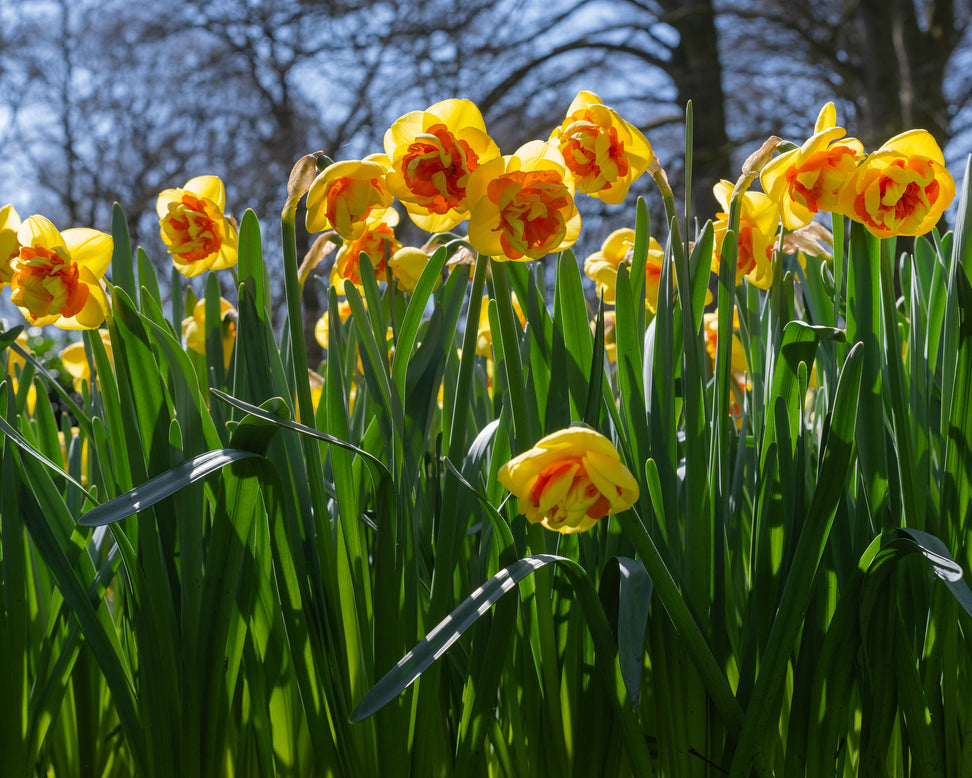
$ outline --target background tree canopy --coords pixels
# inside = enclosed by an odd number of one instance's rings
[[[810,134],[817,111],[827,99],[837,102],[838,121],[872,150],[904,128],[925,127],[940,141],[957,179],[972,145],[970,130],[970,0],[818,0],[812,4],[770,0],[439,0],[416,2],[349,0],[171,0],[161,20],[156,6],[120,0],[0,0],[0,204],[12,202],[22,217],[41,211],[59,225],[108,228],[111,203],[117,200],[128,214],[133,237],[159,262],[164,260],[154,208],[158,192],[206,172],[226,181],[228,209],[238,214],[250,207],[262,218],[270,242],[292,162],[308,151],[321,150],[338,160],[382,150],[382,134],[396,117],[448,97],[468,97],[480,106],[492,135],[506,154],[528,139],[548,136],[579,89],[591,89],[646,133],[677,188],[684,187],[684,107],[691,99],[694,112],[693,212],[703,221],[718,209],[711,186],[721,178],[735,178],[741,161],[771,133],[799,142]],[[633,209],[584,198],[586,226],[577,254],[594,249],[610,229],[630,223]],[[648,194],[651,183],[645,176],[631,193]]]

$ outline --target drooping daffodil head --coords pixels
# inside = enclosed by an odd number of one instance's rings
[[[200,299],[195,305],[191,316],[186,318],[182,322],[182,334],[189,349],[200,354],[206,355],[206,319],[205,315],[206,303],[205,299]],[[226,299],[220,297],[220,321],[222,352],[224,368],[228,368],[231,360],[236,337],[238,316],[236,310]]]
[[[612,231],[602,244],[600,250],[586,257],[584,261],[584,273],[595,282],[597,296],[603,295],[605,304],[614,304],[616,283],[618,269],[623,262],[630,264],[635,238],[635,231],[630,228],[622,228]]]
[[[85,381],[90,384],[92,373],[91,365],[88,361],[83,341],[77,341],[64,348],[59,354],[63,367],[72,376],[74,391],[81,393]],[[103,329],[98,331],[109,360],[111,361],[113,357],[112,345],[108,331]]]
[[[839,210],[839,194],[846,181],[854,172],[864,153],[862,144],[857,139],[844,138],[845,128],[835,126],[836,114],[833,102],[822,108],[817,120],[814,133],[801,147],[784,153],[768,162],[760,174],[761,185],[768,196],[778,204],[783,225],[789,230],[795,230],[808,224],[819,211],[832,212]]]
[[[469,241],[476,250],[499,260],[520,260],[539,259],[549,254],[569,248],[578,239],[581,221],[574,199],[573,180],[566,168],[561,154],[552,144],[539,141],[530,141],[511,155],[495,159],[482,165],[470,176],[467,192],[472,208],[469,226]]]
[[[489,303],[489,297],[483,296],[481,303],[477,331],[477,344],[476,353],[488,360],[493,360],[493,336],[488,313]],[[512,308],[522,328],[526,326],[526,316],[516,294],[512,293],[511,298]]]
[[[654,157],[650,144],[641,132],[622,118],[612,109],[604,105],[599,96],[592,92],[581,91],[570,105],[563,123],[552,132],[551,140],[559,149],[574,179],[577,192],[587,194],[610,204],[618,204],[624,200],[631,185],[646,169]]]
[[[761,289],[768,289],[772,283],[775,271],[773,257],[780,217],[777,203],[762,192],[745,191],[742,195],[737,243],[736,270],[736,285],[741,284],[744,278]],[[729,200],[734,188],[732,183],[722,180],[714,186],[713,191],[724,211],[717,213],[714,225],[714,239],[712,272],[718,273],[722,255],[722,244],[728,229]]]
[[[916,129],[897,135],[863,160],[846,182],[839,196],[840,211],[853,220],[862,223],[874,236],[881,238],[899,235],[914,236],[924,234],[934,226],[955,197],[955,182],[945,166],[942,151],[932,136],[926,130]]]
[[[188,278],[197,277],[206,271],[226,269],[236,264],[238,256],[238,234],[234,222],[224,214],[225,200],[225,186],[217,176],[205,175],[190,179],[184,187],[164,190],[157,199],[157,211],[160,221],[160,233],[178,271]]]
[[[618,269],[622,263],[627,263],[630,272],[635,240],[635,230],[628,228],[621,228],[612,232],[605,240],[600,250],[588,256],[584,262],[584,273],[595,282],[598,296],[603,294],[605,304],[614,304]],[[653,313],[656,309],[662,264],[664,257],[664,250],[655,238],[650,237],[645,268],[646,308]]]
[[[414,293],[417,284],[429,260],[429,256],[422,248],[410,247],[403,247],[398,249],[388,262],[388,266],[397,280],[399,288],[409,294]],[[441,276],[435,283],[436,289],[441,282]]]
[[[20,246],[16,259],[12,260],[13,273],[11,277],[12,302],[19,307],[31,324],[38,326],[49,324],[65,329],[91,329],[99,327],[107,315],[108,303],[101,281],[111,262],[113,243],[111,235],[88,228],[74,228],[60,232],[46,217],[35,215],[23,222],[16,235]]]
[[[317,321],[315,327],[315,339],[322,349],[328,350],[329,346],[329,333],[330,327],[329,323],[330,315],[330,311],[325,311],[323,315]],[[340,321],[345,323],[351,314],[351,305],[345,300],[339,301],[337,310]]]
[[[531,449],[510,460],[499,470],[497,478],[518,500],[521,513],[532,523],[539,523],[547,529],[567,534],[592,529],[600,518],[629,509],[639,498],[639,485],[622,461],[616,449],[609,439],[594,430],[582,427],[570,427],[544,437]]]
[[[500,156],[499,148],[487,133],[483,118],[475,104],[468,100],[449,99],[437,103],[422,111],[413,111],[396,120],[384,135],[384,149],[390,164],[387,183],[392,194],[403,203],[411,219],[423,230],[433,233],[447,232],[469,216],[470,206],[467,195],[469,176],[482,164]]]
[[[386,184],[385,177],[388,167],[388,159],[383,155],[370,155],[362,160],[342,161],[331,164],[318,174],[307,193],[306,228],[311,233],[332,229],[345,240],[353,240],[361,236],[369,219],[380,217],[393,203],[393,198]]]

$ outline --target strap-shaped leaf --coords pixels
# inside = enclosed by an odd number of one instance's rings
[[[69,474],[60,466],[56,464],[35,449],[21,436],[19,432],[0,416],[0,431],[22,450],[36,459],[78,488],[94,503],[96,499],[89,493],[81,483]]]
[[[612,607],[608,612],[615,624],[621,674],[633,705],[637,706],[639,699],[644,653],[644,641],[653,589],[653,584],[644,566],[640,561],[626,557],[615,557],[609,561],[602,576],[600,590],[602,602],[616,607],[616,615]]]
[[[149,507],[174,494],[188,485],[208,476],[225,466],[239,460],[259,456],[251,451],[235,449],[218,449],[195,457],[151,479],[129,491],[83,514],[78,522],[83,526],[96,527],[116,522]]]

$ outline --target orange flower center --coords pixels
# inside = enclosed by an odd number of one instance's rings
[[[347,250],[338,261],[338,272],[341,277],[350,280],[356,285],[360,285],[361,281],[360,268],[360,253],[365,253],[373,264],[375,275],[380,279],[384,278],[386,271],[386,249],[388,256],[393,255],[402,245],[395,237],[392,227],[383,222],[379,222],[365,231],[361,237],[349,243]]]
[[[381,191],[379,179],[361,180],[343,177],[334,181],[328,189],[326,197],[325,214],[328,220],[340,234],[348,234],[353,223],[366,220],[379,200]]]
[[[740,223],[737,253],[737,274],[746,276],[756,269],[758,263],[756,258],[759,234],[750,223],[744,221]],[[767,264],[772,262],[772,246],[768,242],[764,250]]]
[[[182,262],[188,263],[208,258],[220,251],[223,242],[222,217],[213,204],[186,191],[179,202],[168,203],[168,211],[161,221],[162,236],[171,254],[177,255]]]
[[[615,126],[606,128],[586,120],[586,112],[579,112],[571,117],[575,120],[566,127],[559,147],[567,166],[578,181],[578,188],[584,191],[600,191],[619,179],[623,179],[629,173],[629,163],[625,156],[623,142],[619,140]]]
[[[541,510],[544,493],[555,482],[564,478],[570,478],[570,484],[564,492],[566,501],[576,503],[583,501],[591,503],[585,512],[590,519],[598,520],[609,514],[611,502],[600,492],[588,476],[581,457],[567,457],[551,463],[541,470],[530,490],[528,499],[535,509]],[[560,521],[566,519],[566,510],[561,506],[555,506],[551,520]]]
[[[566,233],[566,223],[565,212],[570,210],[572,202],[570,192],[557,172],[550,170],[533,171],[513,171],[502,175],[488,184],[487,197],[499,208],[500,224],[496,229],[501,231],[500,239],[505,255],[513,259],[518,259],[526,255],[537,258],[548,253],[562,242]]]
[[[855,213],[861,221],[878,229],[894,233],[911,231],[922,222],[940,195],[940,186],[930,162],[923,158],[894,159],[857,198],[855,204]]]
[[[15,304],[26,309],[32,321],[52,315],[68,318],[75,316],[82,310],[90,292],[88,286],[80,281],[78,264],[70,260],[70,256],[65,248],[51,249],[41,246],[23,246],[19,253],[19,265],[12,278],[13,291],[11,299]]]
[[[432,213],[445,214],[454,209],[464,210],[466,205],[465,187],[469,175],[479,164],[478,156],[466,141],[459,139],[442,123],[432,125],[410,144],[401,164],[401,170],[407,187],[421,205]]]
[[[857,154],[854,149],[846,146],[836,146],[813,154],[800,165],[795,165],[786,171],[786,179],[791,198],[804,206],[813,213],[823,210],[830,211],[837,209],[837,194],[846,178],[853,172],[857,162]]]

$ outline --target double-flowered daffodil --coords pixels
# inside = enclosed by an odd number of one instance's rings
[[[208,270],[226,269],[236,264],[238,253],[238,235],[234,223],[224,214],[225,200],[225,187],[217,176],[205,175],[190,179],[183,188],[167,189],[160,194],[157,201],[157,211],[160,221],[160,233],[178,271],[188,278],[196,277]]]
[[[897,135],[864,159],[845,183],[839,198],[840,211],[853,220],[863,223],[870,233],[879,238],[901,235],[911,236],[924,234],[935,225],[954,198],[955,182],[945,167],[942,151],[929,132],[918,129]]]
[[[635,239],[635,230],[628,228],[621,228],[612,232],[604,241],[600,250],[588,256],[584,262],[584,272],[597,284],[597,295],[603,294],[605,304],[614,304],[618,269],[623,262],[630,266]],[[646,306],[653,314],[656,310],[661,271],[664,258],[664,250],[655,238],[650,238],[645,268]]]
[[[410,217],[421,229],[433,233],[448,231],[469,216],[470,205],[467,199],[467,186],[470,175],[483,163],[499,157],[499,148],[488,135],[479,109],[469,100],[448,99],[437,103],[422,111],[409,112],[393,123],[384,136],[384,149],[390,163],[387,181],[390,192],[403,203]]]
[[[370,155],[362,160],[336,162],[326,167],[314,180],[307,194],[306,228],[311,233],[332,229],[345,240],[352,240],[361,236],[369,219],[379,218],[394,202],[385,180],[389,160],[383,155]]]
[[[60,232],[46,217],[35,215],[23,222],[17,231],[18,253],[11,263],[13,270],[10,282],[12,302],[19,307],[31,324],[38,326],[52,324],[64,329],[92,329],[98,327],[107,315],[108,303],[100,282],[111,262],[113,243],[111,235],[87,228],[75,228]]]
[[[503,260],[540,259],[548,254],[561,251],[573,245],[579,235],[581,220],[573,198],[574,191],[573,180],[566,168],[561,154],[552,144],[532,140],[513,154],[495,159],[480,166],[469,179],[467,194],[472,207],[469,226],[469,241],[478,252]]]
[[[774,276],[773,252],[775,247],[780,216],[778,204],[764,193],[747,191],[742,194],[737,242],[736,272],[735,283],[740,285],[744,278],[760,288],[769,289]],[[722,254],[722,244],[728,229],[729,200],[734,188],[730,182],[723,180],[714,186],[713,192],[724,210],[718,214],[714,226],[714,240],[712,272],[718,273]]]
[[[409,294],[414,293],[417,284],[429,260],[429,256],[422,248],[410,247],[402,247],[396,251],[388,262],[388,266],[397,280],[399,288]],[[441,277],[436,283],[436,288],[441,281]]]
[[[838,211],[838,196],[847,179],[851,177],[864,154],[862,144],[856,139],[844,137],[845,129],[836,125],[836,111],[833,103],[827,103],[819,113],[813,135],[800,148],[791,150],[770,161],[761,171],[760,180],[766,194],[779,205],[781,220],[786,229],[795,230],[809,223],[818,211],[832,212]]]
[[[501,467],[497,475],[499,482],[518,498],[520,510],[531,523],[539,523],[548,529],[566,534],[589,530],[600,518],[629,509],[638,499],[640,486],[621,461],[618,452],[608,439],[590,428],[571,427],[544,437],[531,449],[519,455]]]
[[[18,231],[21,223],[18,214],[11,204],[0,208],[0,286],[9,284],[14,273],[13,262],[19,253],[20,245],[18,238]]]
[[[92,372],[91,366],[88,361],[83,341],[76,341],[63,349],[59,354],[63,367],[72,377],[75,391],[81,393],[85,381],[90,383]],[[109,361],[113,360],[113,352],[109,332],[105,330],[99,330],[98,333],[104,346]]]
[[[186,318],[182,322],[182,334],[186,341],[187,347],[193,351],[202,355],[206,355],[206,330],[205,311],[206,303],[205,299],[200,299],[195,305],[191,316]],[[220,297],[220,323],[223,361],[225,369],[229,367],[236,338],[238,316],[235,308],[225,299]]]
[[[551,135],[551,142],[557,146],[574,178],[576,191],[595,197],[609,204],[619,204],[624,200],[631,185],[646,169],[654,157],[650,144],[641,132],[623,119],[612,109],[602,104],[600,97],[592,92],[581,91],[569,106],[565,120]]]
[[[379,217],[368,220],[362,233],[358,238],[345,242],[337,254],[331,276],[331,282],[343,290],[340,279],[347,279],[357,286],[361,285],[360,257],[362,253],[367,255],[371,263],[375,275],[379,281],[384,280],[386,273],[386,258],[395,254],[402,246],[395,236],[394,227],[398,222],[399,217],[397,211],[392,208],[387,210]]]

